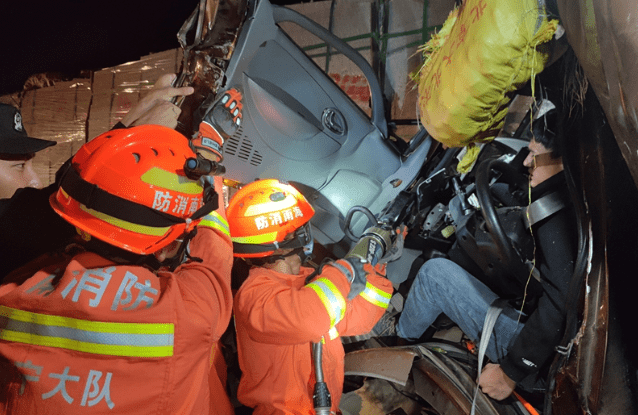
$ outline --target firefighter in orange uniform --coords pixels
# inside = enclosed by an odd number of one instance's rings
[[[350,259],[344,259],[329,263],[316,271],[303,265],[303,259],[311,253],[313,244],[309,221],[315,212],[304,197],[292,186],[275,180],[261,180],[246,185],[234,195],[227,209],[227,213],[235,257],[243,258],[252,265],[248,277],[235,296],[235,313],[239,360],[242,373],[237,397],[241,403],[254,409],[254,415],[273,414],[312,414],[316,413],[317,375],[318,371],[330,395],[325,413],[337,413],[344,380],[344,351],[340,337],[368,333],[387,308],[393,290],[391,282],[381,275],[383,267],[366,267],[366,273]],[[317,360],[322,367],[317,370]]]
[[[230,280],[232,247],[224,214],[215,210],[220,200],[212,184],[186,168],[185,161],[196,158],[184,136],[166,127],[148,125],[110,131],[85,144],[74,157],[50,203],[56,212],[75,227],[82,239],[72,250],[52,254],[10,274],[0,288],[0,414],[208,414],[211,400],[227,413],[232,407],[212,367],[212,350],[229,323],[232,307]]]

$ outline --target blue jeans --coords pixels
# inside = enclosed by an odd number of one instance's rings
[[[417,340],[442,312],[457,324],[464,333],[478,345],[485,317],[489,306],[498,297],[488,287],[452,261],[442,258],[436,258],[428,261],[421,267],[409,292],[397,326],[397,336],[410,340]],[[492,332],[486,354],[492,362],[498,362],[506,355],[509,344],[518,335],[524,324],[518,321],[520,312],[511,307],[506,307],[499,316]]]

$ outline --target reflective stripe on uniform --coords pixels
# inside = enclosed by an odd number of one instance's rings
[[[174,325],[169,323],[120,323],[100,322],[36,313],[0,306],[0,339],[3,340],[33,345],[60,348],[96,354],[119,356],[144,357],[165,357],[173,355],[174,335]]]
[[[335,285],[329,280],[325,278],[320,278],[306,285],[315,291],[319,297],[328,313],[330,318],[330,328],[334,327],[338,322],[342,320],[345,314],[346,306],[345,300]]]
[[[360,294],[364,299],[373,304],[385,309],[388,307],[391,298],[391,294],[384,291],[374,286],[370,282],[366,282],[365,288]]]
[[[328,335],[330,340],[333,340],[339,336],[339,334],[336,328],[337,327],[332,327],[329,331]]]
[[[95,217],[116,227],[144,235],[157,236],[165,235],[171,228],[169,227],[156,227],[137,224],[126,221],[89,208],[81,204],[80,203],[80,208],[85,212]]]
[[[211,212],[211,213],[202,218],[202,219],[198,224],[198,226],[203,226],[211,228],[217,230],[226,235],[230,236],[229,226],[227,221],[219,214],[216,212]]]

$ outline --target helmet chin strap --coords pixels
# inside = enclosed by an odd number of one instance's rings
[[[313,241],[310,242],[310,243],[301,248],[302,250],[299,254],[302,264],[306,263],[314,258],[313,249]]]
[[[187,260],[190,260],[196,262],[203,262],[202,258],[190,256],[189,248],[189,243],[192,238],[197,234],[197,228],[195,228],[184,235],[182,239],[183,241],[180,246],[176,254],[172,257],[165,260],[161,262],[161,266],[168,268],[170,271],[174,271],[176,268]]]
[[[304,264],[313,258],[312,252],[307,253],[305,247],[293,248],[289,253],[283,254],[271,255],[266,257],[260,258],[249,258],[250,262],[255,265],[272,264],[279,260],[283,260],[287,257],[294,255],[298,255],[301,259],[301,263]]]
[[[263,258],[264,263],[269,263],[271,264],[277,262],[278,260],[282,260],[288,257],[296,254],[300,256],[300,258],[303,252],[303,248],[294,248],[289,252],[285,254],[273,255],[266,257]]]
[[[302,265],[303,264],[310,260],[314,257],[312,253],[314,245],[314,242],[311,238],[310,242],[301,247],[294,248],[286,254],[282,255],[273,255],[267,258],[272,258],[272,261],[268,261],[269,263],[273,263],[280,259],[284,259],[286,257],[296,254],[300,257]]]

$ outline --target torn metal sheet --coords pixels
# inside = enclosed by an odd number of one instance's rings
[[[223,87],[225,70],[234,50],[246,14],[247,6],[247,0],[200,0],[199,5],[180,30],[178,34],[178,39],[183,50],[183,61],[181,71],[175,83],[176,87],[190,85],[195,89],[194,93],[188,96],[179,98],[175,103],[181,108],[177,130],[191,138],[194,132],[213,102],[219,89]]]

